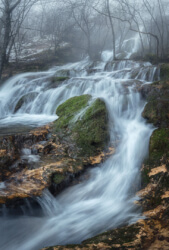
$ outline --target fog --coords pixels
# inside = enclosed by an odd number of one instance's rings
[[[70,0],[57,1],[35,0],[4,1],[2,0],[0,4],[1,19],[0,20],[0,43],[1,59],[0,68],[3,68],[9,60],[11,52],[15,48],[15,55],[16,59],[22,48],[22,44],[32,41],[32,39],[39,37],[39,39],[48,39],[49,43],[48,49],[53,49],[55,54],[57,54],[58,49],[62,43],[68,43],[79,59],[83,58],[87,55],[94,60],[99,60],[102,51],[108,49],[114,51],[114,59],[126,58],[126,40],[138,34],[139,38],[139,44],[137,52],[134,56],[137,58],[141,58],[145,57],[156,60],[163,59],[168,57],[168,50],[169,28],[168,24],[169,18],[168,14],[169,4],[167,0],[143,0],[139,1],[117,0],[96,0],[92,1],[88,0],[80,0],[76,1]],[[8,9],[11,11],[8,18],[6,14]]]

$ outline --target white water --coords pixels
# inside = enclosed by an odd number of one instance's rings
[[[39,161],[40,160],[40,156],[31,154],[31,150],[26,148],[25,148],[21,150],[23,151],[22,152],[21,159],[24,160],[25,160],[29,163],[35,163]]]
[[[5,189],[6,186],[4,182],[0,182],[0,190],[3,189]]]
[[[83,240],[106,230],[136,221],[141,216],[140,211],[133,201],[138,198],[134,196],[138,189],[140,181],[140,177],[139,170],[142,162],[148,151],[148,144],[150,136],[152,132],[152,127],[146,124],[141,115],[145,102],[141,99],[140,95],[135,88],[144,84],[149,84],[158,77],[158,70],[149,63],[137,63],[132,61],[110,62],[106,62],[106,52],[103,61],[94,64],[86,59],[82,62],[54,68],[48,72],[38,73],[29,73],[17,76],[10,80],[0,89],[1,103],[0,118],[1,116],[1,126],[8,126],[10,122],[13,126],[18,121],[22,124],[37,125],[51,121],[56,119],[55,110],[58,105],[71,97],[84,94],[90,94],[95,98],[100,97],[105,101],[109,114],[111,141],[120,141],[114,156],[110,157],[105,163],[96,168],[89,171],[90,178],[82,183],[68,189],[55,198],[46,191],[43,197],[37,199],[44,212],[44,216],[36,217],[27,216],[14,218],[2,217],[0,223],[0,245],[2,250],[28,250],[39,249],[45,246],[50,245],[73,243],[77,243]],[[51,88],[49,79],[55,74],[59,76],[68,74],[69,71],[70,80],[55,88]],[[24,95],[31,92],[37,92],[36,97],[31,98],[22,105],[15,115],[14,110],[17,102]],[[24,150],[23,157],[29,157],[30,153]],[[110,53],[107,54],[110,59]]]

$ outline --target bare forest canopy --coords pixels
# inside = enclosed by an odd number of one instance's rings
[[[138,46],[135,52],[135,57],[140,58],[146,57],[158,60],[167,60],[169,56],[169,0],[75,0],[0,0],[0,78],[4,68],[10,61],[11,54],[15,54],[15,60],[18,61],[26,43],[30,43],[38,38],[46,41],[46,49],[51,50],[57,56],[58,49],[62,46],[67,45],[74,50],[77,55],[81,58],[88,55],[93,60],[98,60],[103,50],[112,50],[114,55],[114,60],[124,58],[126,53],[132,50],[132,38],[137,35],[138,37]]]

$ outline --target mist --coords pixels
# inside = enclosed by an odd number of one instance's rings
[[[119,0],[109,1],[111,0],[96,0],[92,1],[86,0],[70,1],[72,0],[56,1],[20,0],[22,1],[1,1],[1,6],[0,13],[1,17],[0,22],[0,49],[1,53],[0,64],[0,73],[10,60],[17,61],[21,60],[23,50],[25,49],[25,44],[35,40],[46,40],[45,45],[45,50],[49,50],[54,51],[55,56],[59,55],[59,48],[64,44],[70,47],[75,58],[75,60],[84,58],[88,56],[93,60],[99,60],[103,50],[112,50],[114,55],[114,59],[130,59],[128,55],[131,44],[126,42],[127,39],[132,39],[137,33],[139,38],[137,48],[131,58],[141,59],[145,58],[153,61],[164,60],[168,60],[168,52],[169,26],[168,28],[169,17],[168,13],[169,7],[168,1],[164,0],[161,1],[157,0],[152,1],[148,0],[135,1]],[[9,18],[5,14],[11,7],[11,12]]]

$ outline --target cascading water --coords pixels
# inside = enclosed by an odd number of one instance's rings
[[[138,189],[140,176],[139,171],[140,166],[148,151],[148,142],[153,129],[150,125],[147,125],[141,115],[145,103],[141,98],[137,90],[141,85],[150,83],[158,77],[158,69],[149,63],[138,63],[128,60],[116,62],[106,62],[106,54],[105,52],[103,62],[93,63],[87,59],[81,62],[54,68],[47,72],[39,73],[28,73],[17,76],[11,79],[2,86],[0,90],[1,103],[0,118],[0,127],[18,124],[33,126],[37,126],[56,119],[55,110],[58,105],[71,97],[86,94],[91,94],[94,98],[99,97],[105,101],[109,114],[111,141],[119,141],[115,155],[111,156],[107,161],[96,168],[89,171],[89,179],[64,191],[58,197],[54,198],[48,191],[44,192],[44,196],[37,199],[43,211],[43,216],[20,216],[13,218],[6,216],[2,217],[0,221],[0,241],[2,250],[28,250],[39,249],[44,246],[51,245],[73,243],[77,243],[96,234],[118,226],[134,222],[140,217],[140,212],[134,202],[136,199],[135,194]],[[50,78],[54,76],[68,76],[71,78],[58,86],[51,85]],[[18,102],[23,96],[28,96],[24,99],[16,112],[16,106]],[[23,150],[23,157],[28,157],[27,150]],[[4,183],[0,187],[0,191],[4,187]]]

